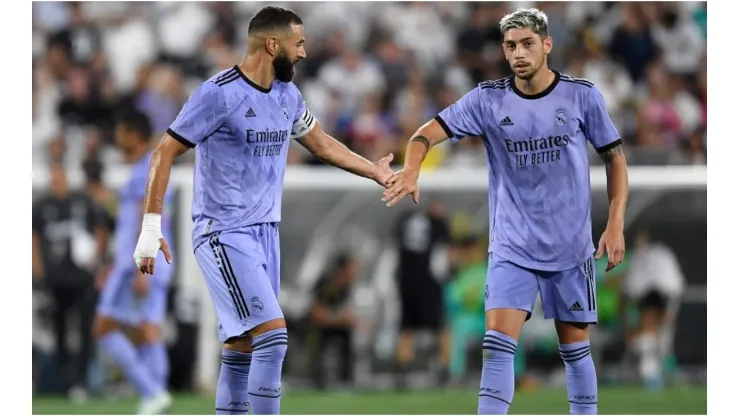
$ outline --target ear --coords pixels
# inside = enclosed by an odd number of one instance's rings
[[[548,56],[552,50],[553,46],[553,39],[549,36],[543,39],[544,53]]]
[[[280,45],[279,40],[275,37],[269,37],[265,40],[265,44],[266,50],[271,56],[274,56],[278,53]]]

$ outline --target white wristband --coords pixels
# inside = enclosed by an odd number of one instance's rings
[[[161,235],[161,215],[153,213],[146,213],[143,217],[142,227],[142,231],[147,231],[154,232],[158,235]]]

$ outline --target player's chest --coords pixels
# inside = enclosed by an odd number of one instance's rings
[[[502,156],[501,161],[508,160],[511,167],[522,168],[537,166],[542,167],[554,164],[560,164],[578,156],[586,147],[586,140],[582,130],[584,117],[580,109],[561,100],[545,98],[538,100],[528,100],[518,99],[493,109],[490,115],[493,121],[490,126],[491,131],[488,136],[495,153]]]
[[[271,100],[260,103],[249,103],[240,107],[230,118],[228,128],[230,132],[227,145],[234,152],[240,152],[249,157],[270,157],[285,154],[290,140],[292,121],[294,117],[287,102]]]

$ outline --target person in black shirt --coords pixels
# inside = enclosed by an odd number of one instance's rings
[[[340,368],[339,378],[343,383],[352,383],[353,356],[352,347],[352,333],[355,322],[350,303],[352,284],[357,277],[359,265],[355,258],[348,254],[339,255],[330,271],[316,284],[314,291],[314,301],[309,313],[307,337],[307,344],[312,352],[312,376],[318,388],[324,389],[326,385],[323,366],[324,353],[328,344],[334,340],[338,344],[340,353]]]
[[[394,229],[394,235],[398,249],[397,279],[401,309],[400,335],[396,357],[400,372],[405,373],[415,358],[414,332],[420,330],[429,330],[437,332],[439,339],[440,364],[446,364],[446,347],[443,319],[443,301],[441,284],[435,277],[432,268],[432,258],[437,249],[447,244],[450,240],[449,228],[444,213],[442,201],[432,200],[426,212],[412,211],[402,214]]]
[[[33,266],[32,271],[34,280],[43,284],[50,294],[54,305],[53,323],[57,349],[57,358],[63,383],[70,394],[84,393],[84,386],[88,362],[91,356],[91,327],[95,301],[95,292],[93,286],[93,273],[105,250],[108,236],[101,215],[101,209],[87,195],[70,192],[64,169],[57,161],[50,165],[50,193],[41,197],[33,204],[32,215]],[[79,314],[81,346],[80,355],[74,368],[70,368],[70,359],[67,344],[67,318],[70,313]]]

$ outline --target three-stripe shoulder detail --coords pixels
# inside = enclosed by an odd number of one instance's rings
[[[210,81],[219,86],[223,86],[237,80],[240,76],[239,72],[234,68],[233,68],[214,78]]]
[[[511,76],[503,78],[496,80],[490,80],[479,83],[479,89],[505,89],[511,86],[512,78]]]
[[[594,86],[594,83],[586,79],[573,77],[569,75],[561,73],[560,80],[566,82],[578,84],[583,85],[590,88]]]

